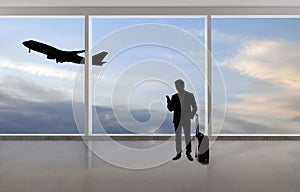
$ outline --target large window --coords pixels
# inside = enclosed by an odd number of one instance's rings
[[[176,92],[174,85],[175,79],[183,79],[186,84],[186,90],[193,92],[196,98],[202,131],[207,131],[210,127],[213,134],[299,134],[300,107],[298,101],[300,94],[299,64],[300,34],[298,28],[300,20],[297,16],[228,16],[225,10],[211,10],[202,16],[92,16],[87,8],[85,16],[0,16],[0,134],[76,134],[83,133],[95,135],[102,134],[151,134],[173,134],[172,113],[166,109],[166,95],[170,96]],[[77,56],[84,57],[89,56],[89,62],[82,61],[79,65],[69,61],[63,62],[33,49],[28,53],[29,49],[21,43],[29,40],[34,40],[68,52],[76,51]],[[104,58],[96,57],[100,52],[107,52]],[[100,58],[99,63],[94,65],[94,58]],[[218,11],[226,15],[220,17]],[[192,124],[192,134],[196,125]]]
[[[74,134],[83,132],[83,127],[76,126],[73,115],[73,110],[72,106],[74,82],[84,65],[67,62],[63,63],[58,62],[54,59],[47,59],[47,55],[41,53],[32,49],[29,54],[29,48],[25,47],[22,42],[32,40],[47,44],[62,50],[71,51],[80,50],[84,49],[84,17],[0,17],[0,38],[1,42],[0,49],[0,134]],[[83,108],[83,100],[76,102],[80,102]],[[43,52],[43,47],[37,49]]]
[[[232,134],[299,134],[299,120],[300,108],[299,104],[300,90],[300,78],[299,74],[300,70],[300,57],[299,53],[300,47],[300,35],[299,31],[300,19],[293,17],[257,17],[251,16],[247,17],[239,16],[234,17],[212,17],[212,38],[213,54],[214,58],[221,68],[226,87],[227,99],[227,109],[223,127],[219,133]],[[214,134],[218,131],[214,129]]]
[[[162,17],[91,17],[92,39],[92,51],[93,55],[105,50],[110,54],[106,57],[108,62],[103,68],[99,67],[93,67],[93,96],[94,102],[93,109],[93,133],[98,134],[108,133],[113,134],[174,134],[174,129],[172,119],[172,113],[168,112],[166,106],[166,95],[170,96],[176,93],[174,85],[174,81],[178,79],[183,79],[186,83],[186,89],[194,93],[197,101],[202,128],[204,124],[204,114],[205,66],[205,18],[197,16],[193,17]]]

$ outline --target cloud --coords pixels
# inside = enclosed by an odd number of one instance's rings
[[[54,89],[38,86],[38,85],[20,78],[12,79],[4,78],[8,80],[0,79],[0,133],[5,134],[30,134],[30,133],[34,134],[75,133],[79,133],[73,114],[72,98],[70,94],[62,90]],[[100,118],[105,131],[101,130],[94,126],[95,133],[118,133],[123,134],[132,132],[126,129],[119,123],[115,117],[111,107],[96,106],[96,110],[94,114]],[[136,130],[141,130],[146,132],[144,133],[173,133],[173,128],[171,112],[170,112],[160,127],[155,127],[155,129],[149,126],[141,127],[137,124],[132,123],[129,119],[122,123],[126,125],[134,125]],[[131,112],[136,121],[143,122],[148,121],[151,115],[148,109],[131,109]],[[75,103],[76,108],[82,116],[76,116],[79,118],[84,116],[84,103]],[[84,121],[82,117],[82,122],[78,121],[81,132],[84,130]],[[158,116],[160,116],[164,113],[156,110],[151,112]],[[123,114],[129,112],[123,108],[118,108]],[[149,130],[154,130],[154,132],[149,132]]]
[[[226,44],[230,43],[230,44],[239,42],[240,38],[240,36],[236,34],[230,34],[221,32],[217,30],[212,30],[212,33],[213,41],[219,43],[228,43]]]
[[[128,111],[126,106],[119,106],[113,109],[108,106],[95,106],[94,114],[97,114],[94,117],[94,125],[93,125],[95,133],[134,133],[151,134],[170,133],[174,133],[174,129],[172,121],[172,114],[170,113],[164,114],[166,113],[161,111],[155,110],[151,110],[151,113],[148,109],[138,108],[132,109]],[[165,117],[161,123],[162,124],[156,125],[157,121],[157,117]],[[97,119],[99,119],[102,127],[97,124]],[[132,115],[133,119],[128,117],[128,113]]]
[[[290,115],[285,116],[284,111],[281,115],[281,117],[271,116],[274,115],[269,113],[268,109],[265,110],[265,112],[258,112],[248,107],[252,105],[252,103],[241,103],[241,105],[237,105],[238,108],[229,107],[226,112],[224,122],[223,119],[223,115],[219,110],[215,108],[213,112],[213,133],[216,134],[218,133],[223,134],[293,134],[298,133],[299,121],[300,120],[299,116],[292,116],[295,118],[290,118]],[[273,108],[270,105],[269,109]],[[256,107],[259,108],[259,106]],[[261,108],[264,109],[264,107]]]
[[[285,40],[270,40],[266,39],[264,40],[247,40],[243,41],[241,48],[234,56],[226,59],[220,65],[228,67],[238,72],[243,75],[247,76],[285,87],[295,89],[300,89],[300,78],[299,74],[300,68],[299,62],[300,58],[299,49],[300,51],[300,44],[297,42],[293,42]]]
[[[0,78],[0,93],[5,94],[10,96],[8,97],[18,100],[42,102],[50,102],[71,101],[72,99],[72,90],[68,89],[50,88],[47,86],[43,86],[39,85],[34,82],[23,79],[25,78],[18,77],[14,77],[7,76]]]
[[[76,73],[76,68],[70,69],[71,68],[67,66],[63,66],[66,64],[59,64],[62,66],[60,66],[56,64],[50,65],[46,65],[24,62],[18,62],[6,59],[0,59],[0,68],[4,68],[1,70],[10,69],[15,70],[21,72],[36,76],[56,78],[70,80],[74,80],[76,76],[77,72]]]
[[[235,117],[231,115],[226,115],[226,120],[224,123],[224,128],[223,128],[220,130],[220,134],[237,134],[241,133],[246,134],[256,134],[273,133],[276,131],[273,127],[257,122],[253,121],[253,119],[249,119],[245,120],[246,119],[241,118],[241,116],[237,116]]]
[[[20,77],[2,77],[0,80],[0,133],[4,134],[5,133],[9,134],[18,133],[50,133],[78,133],[78,132],[73,115],[72,100],[72,95],[70,90],[63,90],[41,86]],[[81,126],[81,130],[83,130],[83,126]],[[84,110],[83,106],[81,110]]]
[[[297,133],[299,125],[299,111],[300,107],[299,100],[299,96],[288,93],[290,92],[284,93],[278,92],[277,94],[261,92],[257,93],[253,92],[253,93],[246,92],[248,93],[238,94],[231,97],[237,98],[227,102],[226,113],[225,117],[224,126],[221,131],[223,133],[249,133],[261,134],[292,133]],[[218,116],[214,115],[214,121],[217,122],[221,121],[222,116]]]
[[[71,133],[75,134],[79,132],[78,128],[76,126],[74,116],[73,118],[72,104],[67,102],[53,102],[43,103],[28,101],[17,100],[1,95],[0,98],[11,104],[16,103],[15,105],[11,105],[8,107],[1,107],[0,112],[0,134],[23,134],[27,133],[40,134],[52,134],[56,133],[58,134]],[[97,115],[101,120],[103,128],[98,127],[94,118],[93,133],[97,134],[101,133],[102,134],[135,134],[122,126],[115,118],[111,108],[107,107],[96,106]],[[145,130],[145,133],[152,134],[159,134],[174,133],[171,113],[168,116],[161,126],[155,129],[154,132],[148,132],[149,127],[139,127],[140,130]],[[136,120],[142,121],[149,115],[146,110],[134,110]],[[83,126],[80,127],[80,132],[83,132]],[[83,122],[77,122],[80,123],[83,125]],[[97,119],[97,116],[93,117]]]
[[[269,93],[248,93],[246,94],[237,94],[234,98],[238,98],[239,102],[231,102],[228,108],[234,111],[239,111],[243,114],[249,114],[250,112],[254,115],[255,114],[261,114],[261,117],[265,115],[274,117],[278,118],[282,118],[286,117],[293,116],[299,113],[299,108],[294,106],[299,106],[299,97],[290,95],[287,93],[279,93],[276,95]]]
[[[248,39],[244,38],[240,40],[241,48],[236,51],[236,53],[221,62],[221,67],[226,67],[236,72],[234,76],[235,81],[229,84],[231,92],[229,92],[230,99],[227,103],[227,111],[225,123],[226,132],[263,133],[294,133],[298,128],[297,124],[300,106],[299,102],[300,90],[300,75],[299,77],[300,67],[299,63],[300,57],[299,51],[300,49],[300,43],[281,39]],[[244,85],[234,87],[242,83]]]
[[[1,99],[0,108],[0,134],[40,134],[71,133],[79,133],[74,120],[72,108],[72,103],[67,101],[55,102],[39,102],[24,100],[21,98],[13,98],[8,95],[1,92],[0,99]],[[81,133],[83,130],[81,128]]]
[[[205,29],[200,29],[192,28],[190,29],[183,29],[184,31],[188,33],[193,35],[194,36],[198,37],[199,39],[199,37],[203,38],[205,35]]]
[[[213,31],[213,40],[218,50],[214,53],[224,60],[218,62],[226,73],[223,74],[227,83],[227,91],[228,99],[226,105],[227,110],[223,129],[220,131],[223,133],[254,133],[258,134],[269,133],[273,134],[280,133],[297,133],[298,127],[300,103],[299,105],[300,89],[300,75],[299,77],[300,67],[299,63],[300,57],[299,51],[300,49],[300,42],[281,39],[271,39],[267,37],[259,39],[250,38],[239,34],[227,34],[217,31]],[[219,117],[216,120],[221,121]]]
[[[291,120],[291,121],[295,121],[300,122],[300,116],[296,116],[295,118],[294,116]]]

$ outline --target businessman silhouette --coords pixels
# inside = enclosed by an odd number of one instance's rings
[[[193,94],[189,92],[184,89],[185,87],[184,81],[180,79],[179,79],[175,81],[175,86],[178,93],[174,94],[171,99],[167,95],[167,107],[169,111],[173,111],[173,121],[175,130],[176,140],[176,151],[177,153],[175,157],[173,157],[173,160],[177,160],[177,159],[181,158],[182,146],[181,141],[182,133],[182,129],[183,127],[185,137],[186,149],[186,153],[187,157],[190,161],[194,161],[191,155],[191,135],[190,137],[191,129],[191,118],[192,120],[195,114],[196,114],[197,108],[196,102]]]

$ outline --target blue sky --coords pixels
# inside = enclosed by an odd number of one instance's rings
[[[204,78],[202,73],[204,69],[204,47],[197,49],[193,45],[194,41],[204,42],[204,17],[175,17],[159,18],[144,17],[140,18],[128,17],[91,17],[93,53],[105,50],[109,52],[107,59],[108,63],[101,67],[93,67],[94,99],[94,132],[101,132],[98,120],[100,119],[107,131],[116,133],[125,132],[150,133],[168,133],[172,129],[171,114],[165,109],[165,94],[171,95],[175,93],[173,82],[178,78],[186,79],[187,89],[195,93],[200,109],[201,122],[203,123],[204,91]],[[229,133],[299,133],[298,129],[300,108],[298,100],[300,93],[299,65],[300,35],[300,18],[230,18],[212,17],[212,35],[214,66],[214,74],[218,65],[222,73],[226,87],[226,115],[222,130],[215,129],[214,132]],[[73,90],[78,70],[82,70],[84,66],[68,63],[57,63],[53,60],[47,60],[45,55],[33,51],[29,54],[27,49],[20,43],[25,40],[34,39],[65,50],[84,50],[84,17],[44,17],[40,18],[32,17],[1,17],[0,44],[0,133],[78,133],[74,120],[72,108]],[[214,119],[218,126],[222,124],[222,100],[222,87],[219,79],[214,75]],[[157,28],[152,31],[150,23],[161,24],[174,27],[174,31],[182,36],[162,35],[155,35]],[[177,49],[162,45],[142,43],[129,48],[127,45],[144,38],[156,42],[160,37],[163,43],[174,40],[172,46],[183,45]],[[144,30],[127,27],[147,25]],[[199,66],[194,64],[187,55],[199,62]],[[122,45],[125,49],[115,54],[114,50],[121,50]],[[139,35],[129,30],[140,30]],[[163,125],[159,128],[155,127],[157,122]],[[116,117],[124,119],[117,123]],[[131,128],[124,130],[122,126]],[[143,130],[138,128],[145,126]],[[191,37],[186,39],[185,35]],[[184,45],[188,42],[189,46]]]
[[[0,83],[1,105],[0,133],[78,133],[73,116],[72,105],[73,87],[76,74],[80,66],[71,64],[65,64],[57,63],[53,60],[48,60],[45,55],[33,51],[29,54],[27,48],[22,45],[23,41],[32,39],[43,42],[64,50],[80,50],[84,49],[84,17],[65,18],[61,17],[0,17],[0,23],[1,27],[0,32],[0,38],[1,42],[0,49]]]
[[[52,45],[60,49],[69,50],[80,50],[84,49],[84,21],[83,17],[67,18],[58,17],[54,18],[45,17],[40,18],[36,17],[22,18],[15,17],[13,18],[1,18],[0,21],[2,28],[0,31],[1,42],[1,52],[0,59],[15,61],[17,65],[22,66],[20,63],[34,64],[35,70],[25,72],[25,69],[13,70],[13,68],[9,68],[1,71],[9,75],[13,74],[14,76],[25,77],[31,81],[39,83],[43,86],[47,87],[49,86],[70,88],[70,82],[66,83],[62,80],[71,80],[72,73],[77,71],[78,66],[57,64],[52,60],[47,60],[45,55],[35,52],[28,54],[28,50],[22,44],[23,41],[32,39]],[[47,78],[43,78],[43,76],[48,76]],[[69,71],[65,74],[63,73]]]
[[[212,19],[213,38],[213,55],[215,60],[221,67],[226,85],[227,101],[227,108],[223,131],[225,133],[245,133],[259,133],[299,133],[298,129],[300,108],[298,104],[300,81],[298,73],[300,69],[299,63],[300,35],[299,30],[300,18],[221,18],[216,17]]]
[[[181,78],[185,80],[187,90],[194,92],[196,96],[199,106],[199,113],[203,111],[204,105],[204,61],[204,19],[203,17],[193,18],[180,18],[176,17],[162,18],[112,18],[94,17],[92,20],[92,36],[93,48],[92,52],[98,52],[104,49],[111,54],[106,58],[109,62],[100,73],[94,70],[95,80],[95,104],[98,106],[108,106],[113,107],[115,116],[123,126],[136,133],[159,133],[162,129],[157,129],[157,124],[162,123],[166,117],[170,123],[172,118],[166,108],[166,102],[165,95],[171,95],[175,93],[174,82],[176,79]],[[200,48],[188,49],[192,45],[188,43],[186,48],[183,41],[181,45],[174,43],[184,39],[186,35],[195,39],[201,44]],[[185,55],[195,51],[199,57],[200,62],[194,63]],[[133,110],[146,110],[148,119],[141,121],[139,116]],[[113,119],[113,114],[100,115],[98,117],[101,123],[103,117]],[[97,132],[101,132],[101,127],[99,123],[95,123],[94,127]],[[173,30],[179,30],[176,37],[172,33]],[[175,28],[169,31],[170,26]]]
[[[217,46],[218,50],[214,52],[214,57],[219,57],[217,58],[224,59],[230,52],[234,54],[239,45],[241,44],[236,41],[251,39],[261,40],[272,39],[282,39],[292,41],[299,41],[300,37],[299,27],[298,23],[300,22],[298,18],[274,18],[276,19],[268,18],[231,18],[213,17],[212,24],[212,28],[215,34],[215,38],[213,39],[220,38],[224,40],[222,41],[214,41],[214,45]],[[225,35],[227,36],[219,37],[217,33],[221,33],[219,35]],[[232,42],[231,44],[227,43],[223,43],[225,41]],[[225,46],[234,46],[232,49]],[[225,50],[220,50],[222,47],[223,45]],[[220,52],[222,51],[227,51],[228,52]]]
[[[4,102],[2,113],[4,118],[0,121],[6,128],[0,132],[7,133],[62,133],[77,132],[74,128],[74,120],[72,111],[73,87],[75,82],[77,70],[83,66],[67,63],[57,63],[53,60],[47,60],[45,55],[33,51],[29,54],[27,49],[21,43],[25,40],[32,39],[43,42],[64,50],[81,50],[84,46],[84,19],[79,17],[74,18],[50,17],[37,18],[33,17],[27,18],[7,18],[0,18],[1,25],[4,26],[0,32],[3,43],[1,47],[0,63],[2,77],[1,84],[1,91],[8,102]],[[110,85],[123,70],[139,61],[151,60],[155,63],[163,61],[164,68],[172,67],[175,60],[179,66],[178,71],[185,70],[181,74],[187,73],[194,64],[179,52],[165,47],[153,45],[143,45],[126,50],[118,55],[111,61],[109,55],[106,70],[112,76],[99,84],[95,92],[95,111],[99,113],[101,118],[106,118],[107,114],[102,115],[105,111],[112,115],[110,103],[103,103],[103,97],[109,95]],[[152,113],[159,117],[163,114],[168,116],[166,120],[160,118],[164,127],[158,130],[150,128],[146,130],[137,130],[147,133],[166,133],[173,129],[171,122],[171,114],[166,112],[165,103],[165,95],[175,93],[173,82],[178,77],[173,77],[171,72],[165,82],[153,81],[149,81],[136,86],[130,100],[131,113],[138,122],[142,123],[146,121],[150,113],[148,108],[154,107]],[[168,18],[158,19],[144,18],[142,19],[115,19],[111,20],[101,19],[101,23],[93,22],[93,39],[100,39],[123,27],[144,23],[159,23],[181,28],[180,30],[186,32],[203,42],[203,18],[191,19]],[[107,121],[104,127],[111,133],[123,131],[117,123]],[[38,126],[24,126],[27,122],[36,122],[44,127],[52,127],[52,130]],[[158,68],[151,72],[165,77],[166,72]],[[144,69],[137,69],[133,73],[136,77],[144,75]],[[99,73],[105,68],[93,67],[93,71],[99,79]],[[141,102],[145,95],[144,90],[149,89],[147,103]],[[125,100],[117,104],[119,108],[129,105]],[[198,89],[199,95],[198,99],[203,100],[203,89]],[[10,123],[4,119],[19,119],[16,124]],[[187,89],[193,88],[193,82],[187,82]],[[203,77],[201,73],[198,82],[203,82]],[[156,122],[156,118],[147,124],[152,128],[151,122]],[[102,86],[107,86],[103,90]],[[189,67],[181,67],[185,65]]]

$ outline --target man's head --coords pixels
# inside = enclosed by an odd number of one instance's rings
[[[175,81],[175,86],[177,91],[180,93],[184,92],[184,89],[185,85],[183,80],[179,79]]]

